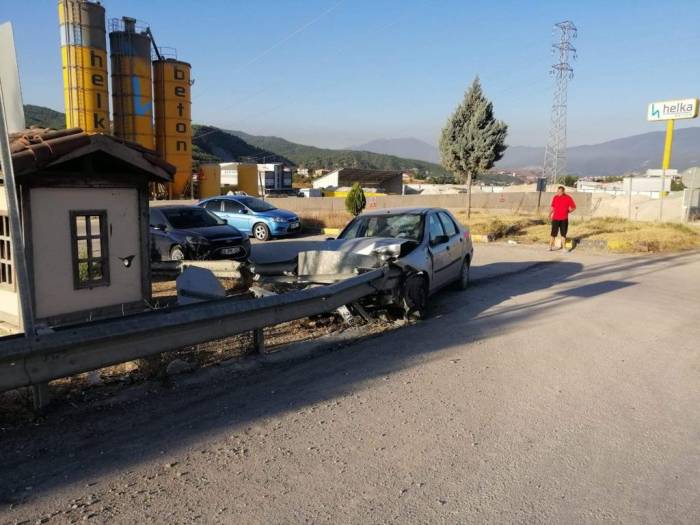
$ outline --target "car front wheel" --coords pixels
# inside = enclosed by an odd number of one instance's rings
[[[267,241],[270,237],[270,231],[268,227],[263,223],[258,223],[253,226],[253,234],[256,239],[262,241]]]
[[[427,280],[421,273],[408,276],[404,284],[403,297],[403,309],[406,318],[419,320],[427,318],[428,308],[428,301],[429,293]]]
[[[176,261],[181,261],[185,259],[185,255],[183,249],[179,246],[175,246],[171,248],[170,253],[170,259]]]

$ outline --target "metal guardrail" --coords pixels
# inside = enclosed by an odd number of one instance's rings
[[[330,311],[384,289],[390,279],[384,269],[376,269],[334,284],[272,296],[247,300],[222,299],[209,302],[142,313],[121,318],[76,325],[33,337],[11,336],[0,339],[0,391],[26,386],[41,384],[51,380],[201,343],[223,338]]]

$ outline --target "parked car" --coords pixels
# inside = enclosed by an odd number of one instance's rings
[[[249,234],[262,241],[279,236],[283,236],[299,232],[302,227],[298,216],[290,211],[279,209],[264,200],[255,197],[244,195],[227,195],[206,199],[200,202],[200,206],[212,212],[242,232]]]
[[[470,268],[473,257],[473,246],[468,228],[463,227],[447,210],[436,208],[374,210],[361,214],[353,219],[341,232],[337,241],[331,241],[327,246],[337,249],[362,253],[371,251],[392,259],[394,263],[404,269],[405,276],[402,297],[406,311],[420,318],[426,314],[429,295],[452,283],[462,290],[468,287],[470,280]],[[372,245],[366,244],[371,239]]]
[[[250,253],[250,241],[248,236],[207,210],[196,206],[171,205],[151,208],[149,217],[151,246],[153,258],[163,260],[227,259],[246,260]]]

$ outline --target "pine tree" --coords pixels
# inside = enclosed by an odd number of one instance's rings
[[[442,164],[446,169],[454,173],[460,181],[467,183],[468,199],[467,214],[469,219],[471,210],[471,188],[473,179],[479,174],[493,167],[494,163],[501,159],[506,149],[505,140],[507,133],[507,124],[494,118],[492,104],[483,94],[479,79],[477,76],[466,93],[462,102],[448,120],[442,131],[439,144]]]
[[[360,184],[356,182],[349,191],[345,201],[345,206],[347,211],[354,216],[358,215],[362,212],[366,205],[366,198],[363,190]]]

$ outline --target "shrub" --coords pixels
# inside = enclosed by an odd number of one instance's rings
[[[362,212],[366,205],[366,200],[363,189],[358,182],[354,183],[345,200],[345,206],[347,210],[351,215],[356,216]]]

